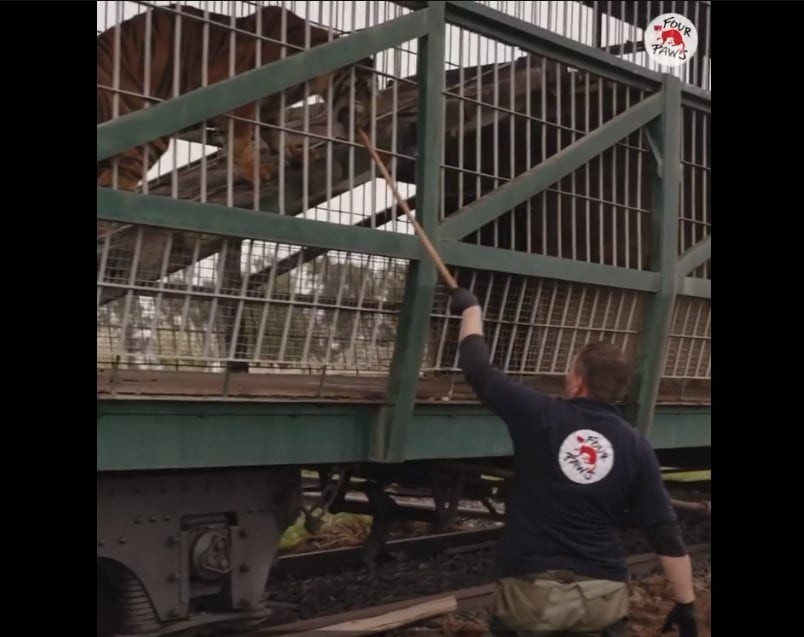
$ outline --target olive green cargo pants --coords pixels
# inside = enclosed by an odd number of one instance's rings
[[[585,578],[566,571],[549,571],[532,575],[500,579],[493,602],[493,616],[489,631],[495,635],[517,635],[521,637],[557,637],[561,636],[616,637],[624,636],[629,599],[628,585],[623,582]]]

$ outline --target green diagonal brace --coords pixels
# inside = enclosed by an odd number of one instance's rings
[[[444,221],[440,228],[443,239],[461,239],[531,198],[579,168],[604,151],[657,117],[661,113],[662,97],[657,93],[622,113],[576,142],[501,187],[473,202]]]
[[[711,299],[711,282],[709,279],[705,279],[689,277],[685,277],[680,280],[677,292],[679,295],[700,298],[706,298]]]
[[[301,218],[273,213],[257,212],[214,204],[175,199],[163,196],[145,195],[97,187],[97,218],[121,223],[160,227],[176,230],[294,244],[416,260],[421,259],[422,249],[417,238],[399,233]]]
[[[334,70],[353,64],[366,57],[416,38],[425,33],[429,9],[424,9],[340,38],[236,76],[196,90],[97,126],[97,162],[159,137],[169,135],[198,123]]]
[[[649,297],[641,339],[641,348],[636,377],[637,401],[635,418],[637,427],[646,434],[651,428],[668,346],[668,339],[677,290],[677,255],[679,216],[679,187],[681,179],[681,99],[680,80],[670,75],[665,75],[663,89],[660,95],[662,102],[662,115],[654,124],[654,135],[663,161],[661,172],[654,178],[652,192],[651,269],[658,270],[661,276],[658,291]]]
[[[708,260],[711,256],[711,235],[708,236],[688,249],[678,260],[677,269],[677,276],[681,279]]]
[[[467,268],[477,268],[480,263],[483,269],[496,272],[568,281],[578,283],[597,285],[649,292],[656,292],[659,288],[659,276],[656,272],[642,271],[537,254],[532,254],[462,242],[442,240],[439,245],[439,253],[447,264]]]
[[[420,370],[428,335],[429,319],[432,309],[437,272],[430,258],[409,264],[402,308],[400,313],[395,347],[391,365],[385,403],[379,410],[372,428],[371,452],[373,460],[396,462],[402,461],[405,456],[408,429],[412,419]],[[418,156],[416,166],[416,216],[424,231],[434,244],[438,243],[441,165],[444,141],[443,124],[443,98],[446,26],[443,3],[432,3],[429,10],[427,36],[418,41],[417,69],[419,92]]]

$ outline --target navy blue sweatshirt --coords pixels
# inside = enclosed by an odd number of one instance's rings
[[[513,381],[489,363],[483,336],[473,334],[460,342],[461,365],[467,379],[483,405],[504,421],[512,439],[515,476],[506,506],[505,527],[498,549],[498,574],[502,577],[531,574],[550,569],[571,570],[582,576],[619,581],[627,581],[625,554],[620,541],[620,532],[629,514],[644,530],[656,524],[676,522],[676,516],[663,482],[656,455],[645,437],[622,418],[616,406],[586,398],[563,399],[552,397]]]

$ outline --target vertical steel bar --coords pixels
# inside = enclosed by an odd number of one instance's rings
[[[278,253],[279,249],[278,244],[274,244],[273,256],[271,260],[271,264],[268,281],[265,287],[265,293],[263,299],[261,317],[257,331],[257,335],[254,353],[255,360],[259,360],[261,356],[263,342],[265,334],[268,317],[269,308],[273,297],[273,292],[277,274]]]
[[[679,372],[678,367],[682,359],[685,350],[691,345],[691,341],[688,326],[692,309],[692,303],[688,301],[683,305],[686,305],[683,321],[681,323],[680,329],[677,335],[677,345],[674,349],[674,364],[672,367],[672,372],[667,372],[670,366],[669,363],[670,355],[665,363],[665,371],[671,376],[675,377],[679,376]],[[680,319],[682,303],[677,302],[675,312]],[[675,325],[675,321],[670,324]],[[667,349],[670,350],[669,344]]]
[[[505,312],[505,308],[508,301],[509,290],[510,288],[511,275],[509,273],[506,277],[499,308],[497,323],[492,340],[490,349],[492,358],[496,356],[497,347],[500,342],[500,334],[503,327]],[[490,283],[489,289],[490,291],[494,289]]]
[[[357,349],[358,330],[364,316],[363,304],[365,296],[367,285],[371,278],[369,274],[363,273],[360,285],[356,307],[353,312],[353,320],[349,343],[349,349],[352,355],[353,363],[355,370],[359,370],[360,362]],[[372,256],[366,257],[366,271],[372,272]],[[348,365],[348,357],[346,357],[344,364]]]
[[[389,461],[401,461],[404,455],[408,426],[412,418],[420,370],[425,348],[437,279],[437,271],[430,258],[409,263],[403,303],[399,319],[399,331],[392,358],[385,404],[381,407],[371,432],[370,453],[373,459]],[[416,214],[423,229],[434,245],[438,245],[439,200],[441,169],[443,161],[443,123],[445,48],[445,4],[433,2],[428,9],[428,32],[417,43],[417,79],[419,86],[419,118],[417,148],[421,149],[416,168]]]
[[[515,316],[513,320],[512,329],[509,338],[509,342],[504,362],[504,370],[509,373],[510,371],[510,362],[515,346],[517,333],[520,327],[520,318],[525,297],[528,286],[528,280],[523,278],[516,309]]]
[[[526,59],[526,100],[525,104],[526,122],[526,136],[525,145],[526,162],[524,170],[529,170],[532,165],[532,147],[531,143],[533,114],[531,100],[532,89],[531,84],[531,62],[534,56],[528,55]],[[533,253],[532,239],[533,235],[532,228],[532,204],[533,198],[529,198],[526,203],[526,227],[525,231],[526,237],[526,245],[525,249],[528,254]],[[534,5],[534,22],[535,20],[535,3]]]
[[[623,299],[627,296],[630,301],[628,316],[624,335],[623,336],[622,349],[627,350],[629,337],[634,333],[634,319],[636,311],[637,303],[639,299],[638,293],[633,292],[631,291],[621,290],[620,293]]]
[[[193,282],[194,272],[199,269],[200,237],[194,236],[192,258],[191,263],[195,264],[185,270],[186,292],[182,306],[181,317],[178,339],[179,343],[182,343],[186,333],[189,319],[190,306],[193,288]],[[177,354],[177,366],[181,365],[181,359]],[[192,334],[187,334],[188,341],[192,340]]]
[[[693,354],[698,346],[702,347],[704,342],[699,330],[699,326],[703,309],[703,303],[700,299],[693,301],[688,298],[688,303],[697,305],[697,311],[689,341],[689,347],[687,351],[687,358],[682,372],[685,378],[695,377],[695,374],[691,371]]]
[[[151,353],[153,356],[153,345],[154,335],[160,334],[160,316],[163,298],[163,291],[167,276],[172,248],[173,233],[168,233],[166,239],[162,257],[162,262],[160,270],[159,279],[158,292],[154,300],[153,317],[151,331]],[[159,350],[161,354],[161,346]]]
[[[541,303],[541,297],[544,283],[543,279],[539,279],[536,293],[532,306],[530,318],[523,347],[522,357],[519,371],[520,375],[524,374],[526,370],[526,363],[530,351],[530,347],[533,336],[537,314]],[[533,371],[539,371],[535,366]]]
[[[701,335],[701,346],[699,350],[698,360],[697,361],[694,368],[694,372],[693,376],[697,378],[700,377],[700,368],[706,352],[709,341],[709,337],[711,322],[711,312],[709,307],[706,308],[706,323]]]
[[[681,83],[676,77],[665,74],[662,87],[663,109],[660,118],[651,124],[662,160],[661,168],[654,180],[653,192],[651,244],[651,267],[661,275],[659,289],[648,301],[636,379],[637,402],[635,419],[637,427],[646,435],[652,426],[655,405],[667,350],[667,341],[676,295],[676,253],[678,225],[681,141],[680,137],[681,117]]]
[[[127,336],[129,319],[131,311],[131,307],[134,302],[139,303],[139,296],[135,296],[134,288],[137,277],[137,272],[139,268],[139,261],[142,249],[143,227],[138,228],[128,279],[128,284],[129,288],[126,292],[123,311],[120,321],[120,334],[115,355],[118,358],[128,354],[128,340]]]

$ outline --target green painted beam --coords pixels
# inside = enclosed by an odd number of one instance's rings
[[[99,400],[97,404],[97,443],[96,466],[98,471],[148,470],[348,462],[369,461],[368,435],[375,413],[372,405],[289,403],[260,403],[252,401],[211,402],[204,401]],[[408,429],[405,447],[405,459],[452,459],[511,455],[510,439],[502,421],[478,405],[417,405]],[[706,407],[658,407],[650,438],[656,449],[711,446],[710,408]]]
[[[202,121],[232,110],[321,75],[353,64],[364,58],[419,37],[426,32],[428,9],[409,14],[314,47],[300,54],[296,54],[239,75],[196,90],[97,126],[97,162],[159,137],[169,135]]]
[[[684,296],[703,298],[707,298],[711,299],[711,280],[691,277],[684,277],[679,284],[678,294]]]
[[[441,458],[502,457],[511,455],[512,447],[509,434],[502,421],[480,407],[462,406],[461,408],[449,407],[427,409],[423,407],[418,409],[410,429],[404,456],[406,460],[420,460]],[[711,415],[709,407],[660,407],[656,413],[654,425],[648,437],[654,449],[660,450],[693,447],[711,447]]]
[[[648,438],[655,450],[664,450],[684,448],[711,447],[711,409],[707,407],[658,407],[655,411],[652,427],[648,433]]]
[[[660,114],[662,105],[661,95],[657,94],[646,99],[617,116],[571,145],[501,187],[473,202],[448,218],[442,224],[441,231],[443,239],[461,239],[526,201],[557,182],[635,131],[640,129]]]
[[[653,421],[653,414],[666,357],[671,322],[677,291],[677,279],[676,275],[678,235],[679,194],[681,178],[681,117],[680,80],[670,75],[665,75],[664,86],[660,96],[662,100],[662,115],[654,125],[653,136],[657,143],[662,160],[660,172],[655,173],[653,184],[651,243],[652,268],[661,274],[659,289],[648,301],[641,341],[641,346],[636,378],[637,396],[635,422],[639,429],[646,433],[650,431]]]
[[[662,87],[662,75],[629,61],[621,59],[596,48],[559,35],[550,31],[472,1],[449,0],[445,3],[447,22],[501,42],[508,46],[515,46],[524,50],[609,79],[643,89],[648,92],[655,92]],[[685,84],[683,88],[683,103],[706,112],[711,111],[711,93],[697,87]],[[423,2],[397,2],[411,9],[418,9],[431,4]]]
[[[437,272],[431,258],[409,264],[397,336],[389,376],[386,404],[379,410],[372,450],[382,450],[378,460],[397,462],[403,460],[408,430],[412,417],[420,370],[426,344],[437,276]],[[446,28],[443,3],[435,3],[429,8],[427,36],[418,41],[417,71],[419,88],[418,155],[416,166],[416,217],[429,239],[437,246],[439,231],[440,182],[444,140],[443,104],[444,99],[445,37]]]
[[[347,462],[368,456],[367,444],[371,412],[366,408],[354,408],[334,406],[296,405],[291,406],[254,403],[199,403],[128,401],[99,401],[97,423],[97,470],[168,469],[177,468],[275,465],[319,462],[326,457],[326,462]]]
[[[709,235],[688,249],[684,254],[679,257],[677,265],[677,275],[679,279],[683,278],[696,268],[705,263],[711,256],[711,235]]]
[[[167,228],[177,230],[294,244],[416,260],[420,259],[423,251],[416,237],[395,232],[300,218],[273,213],[257,212],[214,204],[175,199],[164,196],[145,195],[97,187],[97,218],[110,221]]]
[[[456,266],[569,281],[581,283],[630,289],[648,292],[653,292],[659,289],[659,275],[654,272],[636,270],[509,250],[452,241],[442,240],[439,245],[440,254],[446,263]]]

